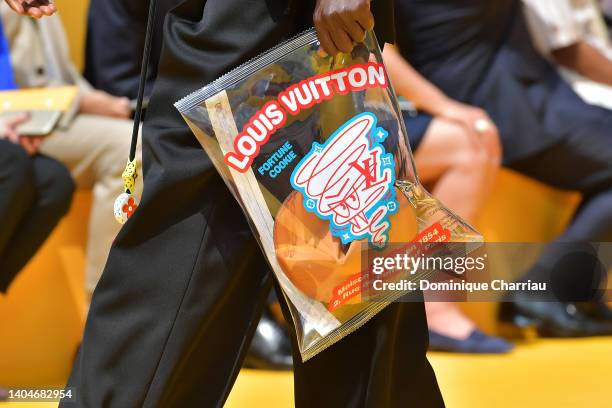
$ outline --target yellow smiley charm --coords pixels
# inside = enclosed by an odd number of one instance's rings
[[[115,218],[120,224],[124,224],[131,217],[138,206],[138,202],[134,197],[132,193],[134,192],[136,181],[137,176],[138,178],[137,167],[137,162],[136,159],[128,162],[124,171],[122,174],[122,178],[124,183],[124,192],[116,200],[114,204],[114,214]]]

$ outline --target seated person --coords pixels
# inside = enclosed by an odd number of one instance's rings
[[[411,101],[419,112],[404,115],[410,142],[420,179],[430,190],[434,196],[470,223],[474,222],[492,190],[501,161],[501,146],[497,128],[484,110],[452,100],[424,78],[403,58],[395,47],[387,45],[383,54],[391,80],[397,93]],[[465,316],[454,303],[430,302],[425,304],[430,336],[430,349],[474,353],[503,353],[512,350],[512,345],[504,340],[482,334],[470,319]]]
[[[74,184],[66,168],[55,160],[37,153],[40,141],[30,137],[21,137],[15,127],[28,120],[27,116],[22,115],[7,119],[0,119],[0,217],[2,224],[0,231],[0,293],[6,293],[13,279],[37,251],[62,217],[68,212],[74,188]]]
[[[612,125],[612,111],[585,103],[559,75],[556,69],[536,51],[528,32],[520,0],[395,0],[396,27],[403,27],[397,33],[398,48],[403,56],[423,76],[451,98],[484,109],[498,127],[503,147],[503,163],[516,171],[557,188],[583,192],[584,198],[571,223],[556,242],[568,243],[608,241],[612,239],[612,144],[610,140]],[[520,326],[532,324],[544,335],[565,337],[567,336],[612,335],[612,312],[600,298],[591,298],[595,281],[590,263],[572,262],[556,270],[555,281],[551,282],[550,273],[568,253],[563,253],[558,246],[547,248],[533,267],[522,279],[557,285],[555,293],[531,292],[507,297],[500,314],[502,321]],[[528,228],[530,220],[517,220]]]
[[[0,119],[0,218],[2,225],[0,232],[0,293],[5,293],[13,279],[39,248],[58,222],[68,210],[74,189],[72,180],[64,167],[52,159],[37,154],[42,140],[38,137],[22,137],[16,128],[30,118],[24,114],[17,114]],[[14,90],[16,86],[3,24],[0,19],[0,91]]]
[[[37,153],[38,140],[28,137],[21,137],[16,130],[16,126],[28,119],[25,115],[7,120],[0,119],[0,219],[2,223],[0,230],[0,297],[7,292],[13,280],[41,246],[60,220],[69,210],[74,188],[73,182],[67,169],[57,161]],[[0,402],[8,397],[7,391],[0,386]],[[0,24],[0,42],[2,37]],[[0,74],[7,73],[0,69]]]
[[[17,126],[29,119],[26,114],[10,118],[0,119],[0,218],[3,222],[0,232],[0,295],[6,292],[14,278],[39,248],[58,222],[68,210],[72,196],[73,182],[66,169],[61,164],[35,153],[41,140],[34,138],[24,138],[17,132]],[[0,90],[12,90],[16,87],[10,62],[8,46],[0,19]],[[8,391],[0,386],[0,402],[8,398]]]
[[[612,109],[612,49],[607,28],[599,7],[594,0],[573,1],[569,0],[523,0],[527,19],[532,37],[537,48],[541,53],[560,68],[562,77],[570,83],[576,93],[589,103]]]
[[[63,118],[59,128],[52,135],[45,137],[39,147],[40,152],[61,162],[68,167],[78,188],[92,190],[93,200],[89,223],[89,237],[87,246],[86,275],[87,292],[92,293],[102,272],[111,244],[121,227],[113,219],[113,204],[117,196],[123,192],[121,174],[125,166],[130,145],[132,122],[129,118],[131,114],[128,99],[114,97],[104,92],[93,89],[80,75],[69,59],[67,42],[61,21],[57,15],[36,20],[13,13],[6,4],[0,3],[0,14],[8,40],[12,65],[17,85],[22,88],[62,85],[75,85],[79,87],[79,100],[76,114]]]

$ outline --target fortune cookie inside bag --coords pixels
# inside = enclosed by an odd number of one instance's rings
[[[390,243],[439,242],[480,242],[479,234],[426,193],[417,179],[405,129],[395,95],[389,83],[377,42],[371,33],[350,53],[334,57],[322,56],[314,30],[309,30],[239,67],[175,104],[242,208],[280,286],[293,318],[302,357],[305,361],[360,327],[390,303],[405,295],[407,290],[373,293],[367,259],[373,253],[380,257],[393,256]],[[389,275],[388,281],[398,281],[402,275]]]

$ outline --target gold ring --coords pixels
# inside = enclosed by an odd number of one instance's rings
[[[474,122],[474,128],[476,132],[481,134],[486,132],[491,129],[491,124],[488,120],[484,119],[479,119]]]

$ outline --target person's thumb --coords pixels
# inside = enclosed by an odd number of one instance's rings
[[[19,114],[11,117],[6,120],[6,124],[11,128],[13,129],[22,124],[26,122],[30,119],[30,115],[26,113],[21,113]]]

